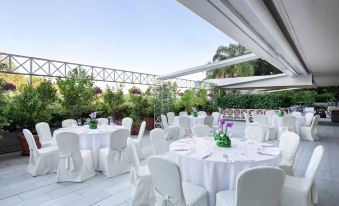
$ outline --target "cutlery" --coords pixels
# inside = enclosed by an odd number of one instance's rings
[[[260,155],[272,156],[276,156],[278,155],[269,154],[261,152],[256,152]]]
[[[188,151],[190,149],[186,149],[182,148],[184,149],[173,149],[173,151]]]
[[[206,159],[212,155],[212,153],[210,153],[206,155],[201,158],[202,160]]]

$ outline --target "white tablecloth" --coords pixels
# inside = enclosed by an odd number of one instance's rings
[[[191,128],[195,126],[196,125],[202,125],[204,124],[204,120],[205,116],[197,116],[199,117],[187,116],[190,118],[190,122]],[[179,116],[175,116],[174,121],[174,125],[176,126],[180,126],[179,123]]]
[[[245,169],[258,166],[278,166],[281,160],[281,155],[280,150],[276,147],[263,147],[262,144],[251,141],[252,142],[241,141],[237,138],[232,139],[232,148],[225,148],[217,147],[211,137],[206,137],[204,138],[199,138],[183,139],[173,142],[170,146],[169,158],[178,164],[181,169],[183,180],[203,187],[207,190],[208,193],[209,205],[214,206],[215,202],[215,196],[217,192],[225,190],[235,190],[235,183],[237,174]],[[203,160],[202,157],[212,152],[211,156]],[[257,153],[260,152],[271,154],[269,155],[261,155]]]
[[[123,126],[108,125],[106,126],[100,126],[99,125],[97,129],[89,129],[88,126],[75,127],[63,128],[57,129],[59,130],[54,131],[53,138],[53,144],[56,145],[56,142],[55,137],[58,133],[63,132],[72,132],[78,134],[80,139],[80,148],[86,150],[91,150],[92,152],[93,158],[92,156],[94,169],[98,170],[99,152],[100,148],[108,147],[109,145],[109,138],[111,133],[118,128],[120,128]]]
[[[274,114],[268,114],[269,127],[272,128],[277,128],[275,129],[282,127],[282,123],[283,117],[279,117],[278,115]],[[296,117],[295,133],[296,132],[299,136],[300,132],[300,129],[301,127],[306,125],[306,120],[304,116],[300,116],[302,117]],[[277,131],[278,133],[278,130]]]

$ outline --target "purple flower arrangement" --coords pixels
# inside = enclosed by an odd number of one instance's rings
[[[16,86],[12,83],[8,82],[3,82],[1,85],[3,90],[6,91],[15,91],[16,90]]]
[[[131,94],[136,95],[140,95],[142,93],[140,89],[140,88],[133,86],[129,91]]]
[[[219,122],[219,128],[216,132],[216,135],[214,137],[215,140],[217,145],[221,147],[230,147],[231,145],[231,141],[229,137],[229,129],[233,127],[233,122],[226,122],[225,119],[220,119]]]

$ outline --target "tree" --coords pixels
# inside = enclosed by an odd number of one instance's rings
[[[86,74],[85,70],[76,68],[68,73],[68,78],[64,79],[57,77],[57,84],[59,88],[62,97],[61,104],[65,110],[68,116],[72,118],[77,118],[81,117],[95,97],[93,88],[93,84],[92,77]]]

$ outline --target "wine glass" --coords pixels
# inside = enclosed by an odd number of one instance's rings
[[[77,120],[78,126],[81,126],[82,122],[81,119],[79,119]]]

